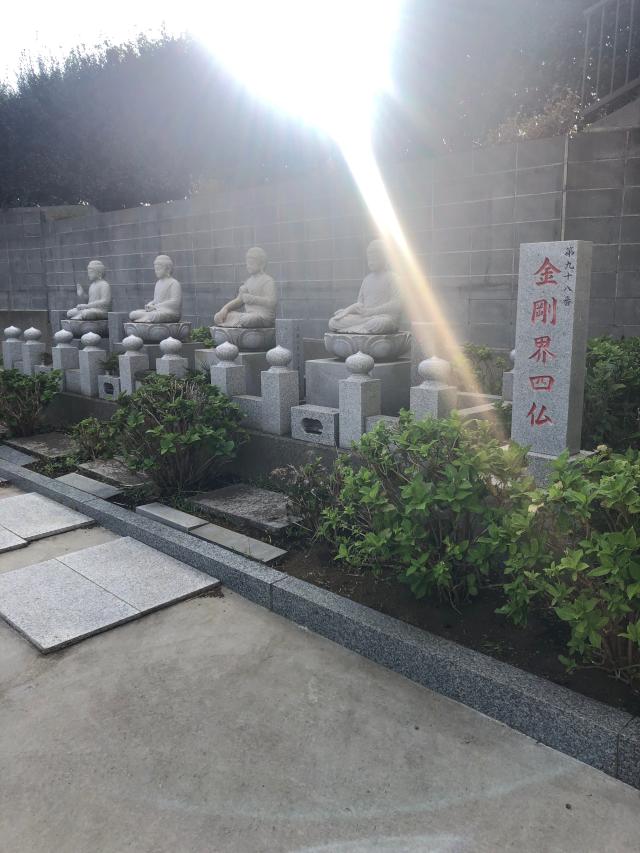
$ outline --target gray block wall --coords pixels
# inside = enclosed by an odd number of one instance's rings
[[[263,245],[270,257],[269,270],[279,284],[279,317],[307,319],[304,337],[318,336],[332,312],[354,300],[365,271],[365,246],[376,233],[356,190],[342,175],[321,174],[245,189],[227,190],[175,202],[102,213],[90,209],[25,209],[0,212],[0,312],[37,309],[65,310],[76,303],[75,281],[86,281],[85,266],[92,257],[103,259],[114,291],[114,311],[128,311],[150,300],[154,282],[152,262],[158,252],[171,254],[184,289],[184,315],[197,325],[210,325],[214,312],[235,293],[245,277],[244,254],[249,245]],[[640,130],[590,132],[569,140],[562,137],[511,144],[384,167],[389,189],[415,253],[460,340],[510,349],[514,344],[518,246],[523,242],[582,238],[595,242],[590,323],[590,333],[639,334],[640,326]]]

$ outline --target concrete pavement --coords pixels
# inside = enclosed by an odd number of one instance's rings
[[[430,692],[227,591],[224,598],[202,597],[171,607],[44,658],[8,626],[0,622],[0,849],[20,853],[123,853],[209,853],[213,851],[336,851],[340,853],[426,851],[517,851],[637,851],[640,837],[640,792],[525,737],[473,711]]]

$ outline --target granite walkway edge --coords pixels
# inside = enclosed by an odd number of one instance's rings
[[[223,581],[229,588],[276,613],[425,686],[430,689],[470,707],[542,743],[594,767],[634,787],[640,788],[640,718],[600,703],[527,672],[407,624],[338,595],[140,515],[19,466],[0,460],[0,474],[16,485],[43,494],[85,514],[116,533],[132,537]]]

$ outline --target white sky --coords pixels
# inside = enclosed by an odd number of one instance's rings
[[[218,0],[203,0],[199,3],[188,0],[128,0],[34,0],[26,1],[7,0],[0,27],[0,79],[13,82],[23,51],[35,57],[39,55],[61,57],[80,44],[91,46],[107,39],[115,43],[123,42],[143,32],[149,35],[158,35],[163,25],[170,34],[186,32],[192,11],[206,3],[213,8]]]

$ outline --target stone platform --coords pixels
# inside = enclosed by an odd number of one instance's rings
[[[99,335],[103,338],[108,337],[109,333],[109,328],[108,319],[96,320],[68,319],[61,319],[61,328],[72,333],[74,338],[79,339],[85,334],[91,332]]]
[[[237,346],[240,352],[257,352],[266,351],[276,346],[276,338],[275,327],[253,328],[218,326],[211,326],[210,331],[215,347],[225,342],[229,342]]]
[[[309,360],[305,362],[306,392],[306,402],[311,405],[338,408],[338,384],[340,380],[348,378],[350,374],[344,362],[335,358]],[[395,361],[376,363],[371,373],[371,377],[382,380],[382,414],[396,416],[401,408],[409,408],[409,398],[411,362],[408,358]]]
[[[411,343],[411,335],[407,332],[401,332],[393,334],[363,334],[340,332],[327,332],[324,336],[324,342],[326,350],[329,354],[343,360],[356,353],[361,352],[371,356],[375,362],[386,362],[396,360],[409,351]]]
[[[139,337],[146,343],[151,344],[158,344],[163,340],[169,337],[185,342],[189,339],[191,333],[192,323],[185,321],[181,321],[169,323],[149,323],[132,321],[124,322],[124,337],[132,335]]]

